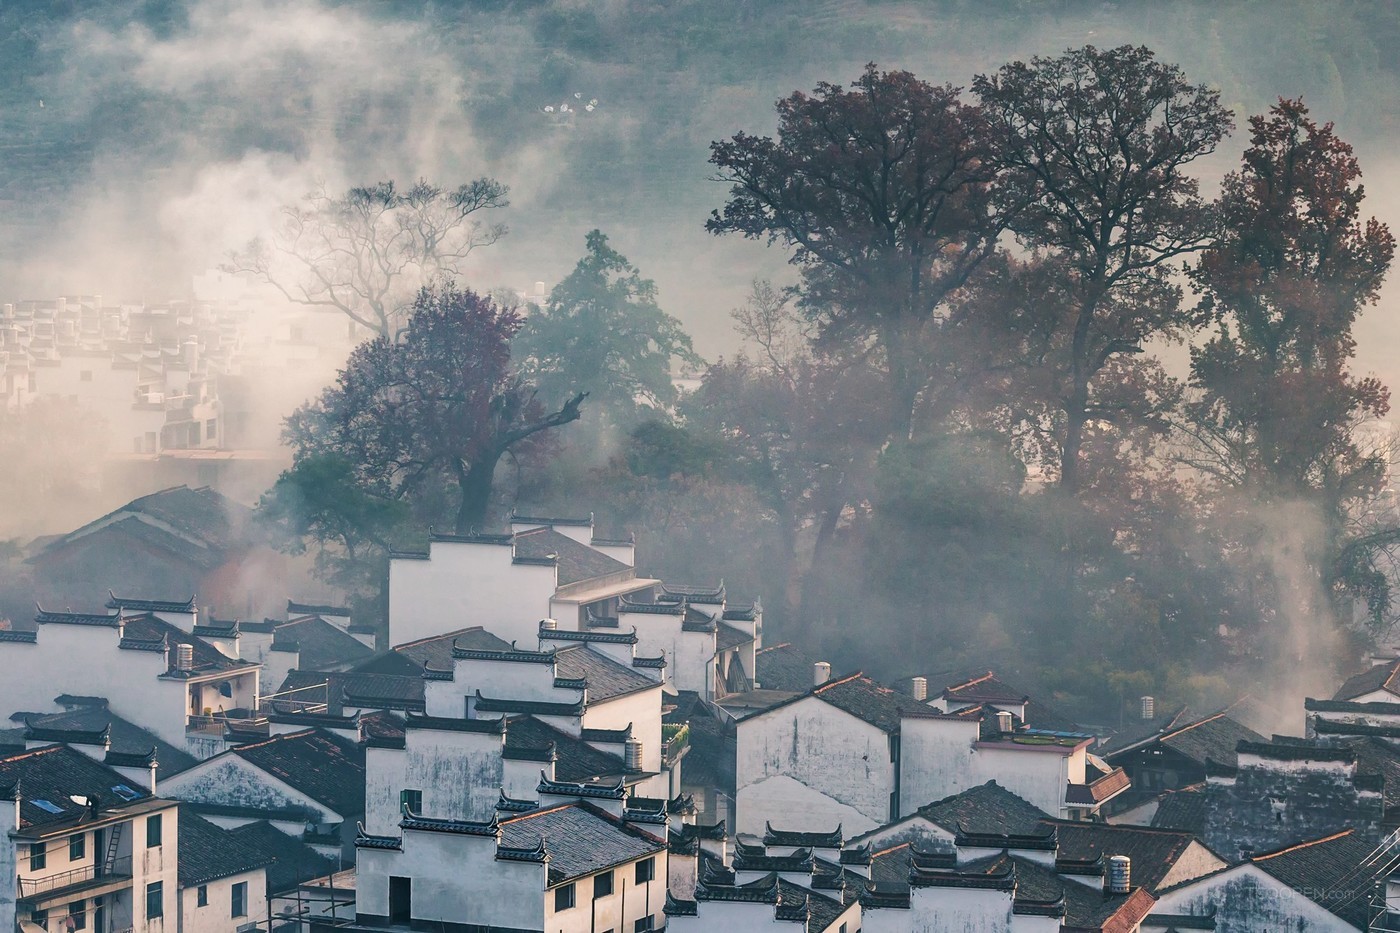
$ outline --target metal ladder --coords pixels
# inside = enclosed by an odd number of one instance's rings
[[[112,827],[103,864],[103,874],[111,874],[115,865],[123,828],[127,824],[119,822]]]

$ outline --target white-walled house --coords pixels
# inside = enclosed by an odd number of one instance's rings
[[[330,857],[352,853],[354,828],[365,812],[365,775],[364,750],[353,740],[318,729],[304,729],[233,747],[167,779],[161,789],[220,827],[233,828],[263,820]]]
[[[634,773],[646,776],[639,791],[647,796],[672,797],[679,793],[679,780],[671,780],[671,769],[675,764],[661,738],[662,660],[636,656],[636,635],[558,630],[542,626],[535,631],[541,650],[453,648],[453,671],[425,674],[424,690],[426,714],[440,718],[494,718],[527,715],[611,753],[629,753],[635,756]]]
[[[107,614],[38,611],[36,632],[0,632],[0,666],[7,672],[0,679],[0,709],[58,712],[55,695],[104,696],[111,710],[200,759],[227,748],[226,726],[252,716],[258,701],[259,665],[229,657],[205,640],[151,612],[131,614],[119,608]]]
[[[191,812],[180,813],[179,830],[180,857],[178,874],[179,888],[180,933],[234,933],[253,928],[267,917],[267,869],[274,859],[272,855]]]
[[[0,876],[9,878],[0,888],[0,929],[13,930],[22,922],[59,930],[71,920],[73,929],[103,933],[135,929],[159,933],[180,929],[177,915],[178,803],[154,796],[150,789],[129,783],[127,777],[63,745],[51,745],[0,758]]]
[[[766,821],[795,830],[820,830],[840,823],[850,833],[863,833],[916,811],[922,805],[992,780],[1053,816],[1078,816],[1092,811],[1127,785],[1121,770],[1103,774],[1091,769],[1087,754],[1092,735],[1018,727],[1012,714],[976,705],[948,713],[856,674],[829,681],[739,720],[737,727],[736,782],[737,832],[758,834]]]
[[[557,619],[565,629],[583,630],[589,616],[615,617],[619,597],[652,590],[659,581],[638,577],[632,563],[632,545],[598,541],[592,535],[592,520],[513,517],[509,534],[432,535],[427,553],[394,553],[390,562],[390,634],[396,643],[424,638],[464,625],[481,625],[506,640],[530,641],[541,618]]]
[[[537,803],[510,802],[511,808],[485,822],[425,816],[404,807],[392,834],[360,836],[356,898],[357,923],[339,929],[363,930],[443,924],[451,928],[586,933],[606,929],[640,931],[663,927],[667,872],[664,813],[656,826],[650,813],[642,825],[627,818],[621,799],[549,798],[543,790]]]
[[[1373,904],[1384,901],[1377,894],[1390,858],[1367,860],[1375,850],[1374,844],[1348,829],[1327,836],[1252,856],[1247,860],[1163,890],[1143,930],[1155,933],[1182,928],[1190,929],[1189,920],[1213,917],[1215,933],[1275,933],[1282,930],[1304,930],[1310,933],[1329,933],[1367,929]]]

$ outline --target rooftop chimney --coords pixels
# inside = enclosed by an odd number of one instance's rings
[[[1012,714],[1008,711],[1003,711],[999,710],[996,714],[997,723],[999,732],[1003,734],[1009,734],[1014,731],[1013,718]]]
[[[831,679],[831,663],[823,661],[816,661],[813,666],[813,682],[814,686],[819,686]]]
[[[926,678],[922,676],[917,676],[912,678],[910,692],[913,698],[921,702],[926,701],[928,696],[928,683]]]
[[[1115,855],[1108,858],[1106,892],[1111,894],[1124,895],[1129,893],[1131,885],[1131,861],[1129,857],[1121,855]]]
[[[1153,696],[1146,695],[1141,697],[1141,718],[1145,721],[1149,721],[1155,718],[1155,700]]]

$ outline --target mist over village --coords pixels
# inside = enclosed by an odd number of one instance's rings
[[[0,933],[1189,933],[1400,933],[1400,436],[1390,393],[1400,381],[1400,287],[1393,269],[1400,204],[1400,7],[1383,0],[812,0],[12,0],[0,3],[0,725]]]

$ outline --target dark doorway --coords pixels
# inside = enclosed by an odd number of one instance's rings
[[[410,923],[411,917],[411,878],[390,876],[389,881],[389,919],[392,924],[399,925],[406,925]]]

